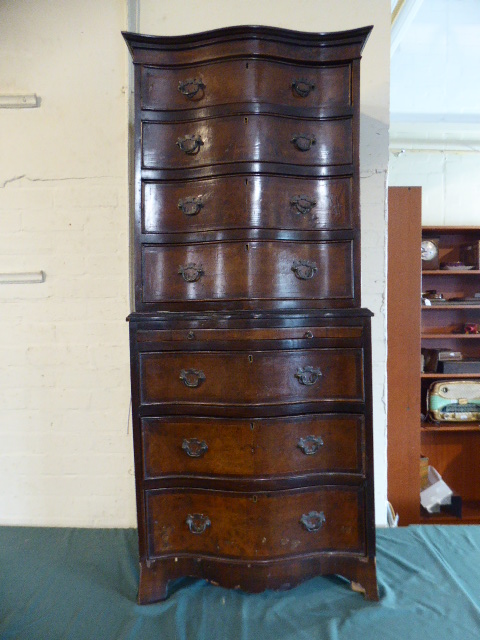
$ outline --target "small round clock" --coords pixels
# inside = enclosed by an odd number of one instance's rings
[[[422,269],[427,270],[434,270],[439,268],[439,243],[437,238],[424,238],[421,243],[421,251]]]

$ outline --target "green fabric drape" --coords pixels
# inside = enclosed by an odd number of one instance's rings
[[[253,595],[212,586],[203,581],[184,578],[173,585],[169,599],[161,603],[143,606],[136,605],[138,575],[136,530],[111,529],[73,529],[8,527],[0,528],[0,640],[343,640],[478,640],[480,636],[480,526],[418,526],[398,529],[380,529],[377,533],[377,559],[380,603],[367,602],[339,577],[318,577],[286,592],[269,592]]]

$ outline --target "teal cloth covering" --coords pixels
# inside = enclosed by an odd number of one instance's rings
[[[337,577],[321,577],[310,580],[287,592],[269,592],[253,595],[212,586],[203,581],[184,578],[173,585],[169,599],[162,603],[140,606],[136,602],[138,575],[136,530],[106,530],[5,527],[0,529],[0,640],[301,640],[480,640],[480,526],[416,526],[414,527],[377,530],[377,560],[380,602],[372,603],[350,590],[348,583]]]

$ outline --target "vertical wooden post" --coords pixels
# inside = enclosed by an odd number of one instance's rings
[[[421,187],[390,187],[388,191],[388,259],[387,332],[388,353],[387,361],[388,399],[387,438],[388,498],[399,516],[399,525],[405,525],[420,522],[420,480],[419,469],[420,447],[420,388],[421,276]]]

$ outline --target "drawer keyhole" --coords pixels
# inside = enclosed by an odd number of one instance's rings
[[[251,355],[249,355],[248,358],[249,363],[253,363],[253,356]]]

